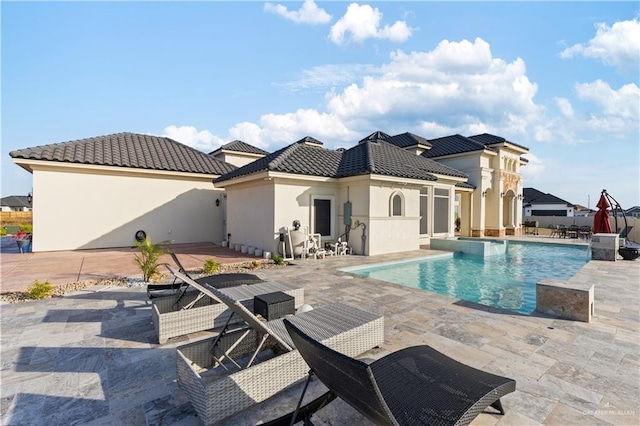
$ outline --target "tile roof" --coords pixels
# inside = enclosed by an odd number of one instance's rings
[[[338,176],[343,177],[370,173],[391,176],[416,179],[429,180],[433,181],[438,179],[432,174],[439,174],[449,176],[467,178],[466,174],[429,159],[416,155],[396,146],[378,139],[380,142],[365,141],[360,143],[354,147],[344,152]]]
[[[277,171],[287,173],[316,176],[331,177],[335,176],[337,171],[341,156],[341,152],[329,150],[318,146],[313,146],[306,143],[305,139],[294,143],[220,177],[213,182],[220,182],[264,171]]]
[[[220,175],[230,172],[235,169],[233,165],[226,163],[195,149],[168,138],[163,137],[125,132],[22,149],[10,152],[11,158],[28,159],[70,163],[172,171]]]
[[[467,182],[460,182],[455,185],[456,187],[472,189],[476,189],[476,186],[473,185]]]
[[[482,143],[473,139],[462,136],[462,135],[458,134],[435,139],[430,139],[429,142],[431,144],[432,148],[420,154],[425,157],[430,158],[475,151],[483,150],[487,149],[493,151],[493,149],[486,146]]]
[[[13,195],[11,196],[7,196],[0,199],[0,205],[10,207],[25,207],[30,208],[32,207],[28,200],[28,196],[19,196]]]
[[[209,153],[209,155],[214,155],[222,150],[261,155],[267,155],[268,152],[249,144],[239,140],[235,140],[221,146],[217,149]]]
[[[477,135],[471,136],[469,138],[479,142],[485,145],[485,146],[497,144],[508,143],[515,146],[519,147],[528,151],[529,148],[509,141],[502,137],[497,136],[486,133]]]
[[[422,145],[428,147],[432,146],[430,142],[426,139],[420,136],[407,132],[405,133],[399,134],[391,137],[386,141],[390,143],[401,148],[405,148],[412,147],[418,145]]]
[[[544,193],[534,188],[523,188],[523,195],[525,204],[555,204],[572,205],[572,204],[560,198],[548,193]]]
[[[376,131],[361,140],[357,143],[362,143],[364,142],[371,141],[375,142],[380,140],[387,141],[391,138],[391,136],[381,131]]]
[[[379,142],[374,142],[366,138],[357,145],[347,150],[330,150],[306,144],[304,139],[279,150],[218,178],[214,182],[220,182],[268,170],[302,175],[332,177],[336,178],[368,174],[376,174],[406,178],[434,181],[438,179],[434,174],[465,178],[466,174],[431,160],[414,154],[383,141],[377,137],[373,137]]]

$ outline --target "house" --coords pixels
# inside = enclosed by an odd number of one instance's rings
[[[578,204],[574,204],[573,212],[575,217],[585,217],[592,216],[595,212],[594,210],[582,205]]]
[[[4,197],[0,199],[1,212],[8,211],[6,212],[15,211],[31,211],[32,208],[29,196],[21,196],[13,195],[11,196]]]
[[[120,133],[22,149],[10,152],[13,162],[33,174],[33,251],[44,251],[133,246],[135,233],[141,229],[155,242],[169,240],[179,243],[222,240],[222,210],[219,206],[223,192],[212,187],[211,180],[235,169],[232,165],[168,138],[132,133]],[[80,209],[68,208],[82,204]]]
[[[348,241],[354,253],[369,255],[414,250],[436,238],[454,236],[454,218],[461,218],[460,235],[474,237],[516,235],[522,232],[522,180],[519,169],[528,162],[522,157],[529,149],[497,136],[484,134],[467,137],[456,135],[429,140],[409,132],[392,136],[378,130],[348,149],[327,150],[322,142],[308,136],[271,154],[241,141],[234,141],[206,154],[167,138],[131,133],[122,133],[17,150],[10,153],[13,161],[33,174],[34,198],[34,251],[131,246],[137,231],[142,230],[155,241],[171,240],[177,243],[227,240],[277,253],[280,247],[280,236],[296,221],[313,233],[321,233],[323,242]],[[70,215],[66,205],[77,204],[78,199],[87,207],[72,216],[73,231],[59,223]]]
[[[544,193],[534,188],[524,188],[523,194],[524,194],[523,217],[538,216],[555,216],[574,217],[575,210],[574,205],[549,193]]]
[[[634,206],[624,211],[624,215],[628,217],[640,218],[640,206]]]
[[[491,135],[478,135],[471,138],[455,135],[451,144],[444,140],[430,140],[408,133],[392,136],[377,130],[350,149],[333,150],[325,149],[322,142],[308,136],[290,145],[214,180],[214,186],[226,190],[227,228],[231,241],[279,252],[279,234],[284,233],[295,220],[308,227],[310,233],[321,233],[324,240],[335,241],[339,238],[347,241],[357,254],[373,255],[418,249],[433,237],[454,236],[454,210],[458,199],[462,236],[499,236],[519,234],[521,230],[520,202],[521,182],[518,168],[527,162],[520,157],[528,149]]]

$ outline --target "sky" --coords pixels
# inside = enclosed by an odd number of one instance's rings
[[[392,135],[408,131],[429,139],[456,134],[467,136],[488,132],[529,148],[528,165],[522,169],[524,185],[594,209],[603,188],[627,208],[640,204],[640,7],[638,2],[345,2],[297,2],[1,2],[2,196],[27,194],[33,188],[30,174],[12,162],[8,152],[18,149],[121,132],[133,132],[167,136],[207,153],[230,141],[241,140],[271,152],[309,135],[322,141],[327,148],[350,147],[377,129]]]

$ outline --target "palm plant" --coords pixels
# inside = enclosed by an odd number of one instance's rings
[[[159,263],[159,258],[165,252],[161,243],[153,244],[150,238],[146,237],[143,241],[135,241],[136,246],[140,251],[140,255],[136,254],[134,260],[141,270],[143,275],[143,280],[147,282],[159,275],[158,268],[165,263]]]

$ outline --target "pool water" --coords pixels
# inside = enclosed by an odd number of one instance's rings
[[[487,257],[458,253],[449,256],[398,263],[383,266],[363,268],[353,268],[348,271],[356,274],[427,291],[455,297],[463,300],[526,314],[530,314],[536,308],[536,283],[545,278],[568,279],[574,275],[589,261],[587,246],[571,246],[563,245],[508,242],[507,254]]]

